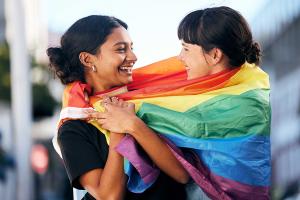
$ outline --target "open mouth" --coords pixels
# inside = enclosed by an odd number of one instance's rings
[[[119,69],[120,72],[125,73],[129,75],[133,74],[132,73],[132,66],[120,66]]]

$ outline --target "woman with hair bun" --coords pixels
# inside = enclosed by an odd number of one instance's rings
[[[226,71],[242,70],[247,68],[252,69],[248,65],[258,68],[261,60],[261,50],[259,44],[253,40],[252,34],[248,24],[243,16],[239,13],[231,8],[222,6],[203,9],[194,11],[185,16],[180,23],[178,29],[178,37],[181,41],[182,45],[182,49],[178,57],[186,67],[188,80],[204,77],[213,77],[214,75],[221,74]],[[207,196],[213,199],[247,199],[251,198],[262,199],[270,199],[269,189],[271,172],[270,159],[270,140],[269,142],[270,126],[269,83],[267,77],[261,84],[260,76],[252,75],[251,69],[242,76],[249,76],[258,86],[253,95],[259,109],[249,115],[248,110],[250,111],[254,103],[249,104],[243,108],[244,115],[233,117],[237,122],[249,120],[249,116],[253,114],[253,123],[244,129],[237,137],[245,137],[251,134],[258,135],[266,135],[261,150],[263,156],[249,155],[252,150],[247,149],[247,145],[242,145],[245,151],[245,157],[237,161],[244,162],[243,168],[239,168],[240,164],[231,164],[230,167],[223,165],[213,167],[206,161],[205,165],[208,166],[214,175],[210,175],[210,179],[214,183],[217,190],[225,191],[224,196],[220,195],[214,196],[204,186],[200,191],[191,186],[189,192],[197,196],[204,196],[200,199],[208,199]],[[229,101],[232,106],[228,106],[224,103],[214,108],[214,114],[218,113],[217,110],[221,109],[224,114],[226,113],[225,107],[228,110],[244,106],[248,100],[243,98],[238,104],[234,104],[235,101]],[[229,117],[223,120],[226,125],[223,130],[228,129],[225,134],[239,132],[234,121],[230,121],[230,115],[225,115]],[[265,129],[256,132],[252,132],[257,124],[261,124]],[[214,139],[235,138],[221,135],[221,129],[218,136],[213,136]],[[237,145],[237,141],[231,143],[227,143],[227,149],[222,151],[226,152],[230,149],[230,144]],[[239,172],[231,173],[231,171],[237,168],[245,174],[239,176]],[[228,178],[219,182],[215,175]],[[253,88],[241,79],[238,85],[245,85]],[[249,174],[258,171],[260,175],[254,176]],[[258,167],[254,171],[254,164]],[[219,124],[224,123],[220,119]],[[234,90],[234,85],[230,87]],[[259,148],[254,145],[253,148]],[[203,194],[202,190],[206,191]],[[223,162],[226,162],[226,158]]]
[[[127,199],[132,200],[137,199],[142,200],[177,199],[185,199],[184,183],[190,178],[187,173],[171,153],[166,144],[149,128],[141,120],[139,124],[143,131],[143,136],[138,140],[154,162],[165,172],[159,174],[157,181],[146,190],[141,193],[133,193],[126,189],[126,177],[124,171],[124,157],[116,151],[116,146],[123,139],[125,132],[116,133],[112,132],[108,135],[104,135],[98,125],[88,119],[86,115],[94,109],[92,95],[102,97],[109,94],[112,89],[124,86],[132,81],[132,69],[137,59],[133,51],[133,43],[127,31],[127,24],[114,17],[97,15],[93,15],[81,19],[74,23],[64,34],[61,39],[61,46],[48,48],[47,53],[49,57],[50,67],[61,81],[66,86],[63,99],[63,108],[61,112],[57,138],[53,138],[55,147],[62,156],[66,170],[72,186],[78,189],[84,189],[88,191],[83,199]],[[125,101],[119,105],[128,106]]]

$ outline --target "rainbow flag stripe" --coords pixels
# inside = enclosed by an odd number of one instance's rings
[[[117,88],[104,94],[112,94],[124,99],[135,103],[137,115],[150,127],[158,133],[165,140],[176,157],[188,171],[192,178],[211,199],[269,199],[269,191],[271,171],[270,140],[270,128],[269,81],[268,75],[257,66],[246,63],[239,68],[192,80],[186,80],[186,73],[183,65],[175,58],[170,58],[133,71],[133,83],[125,87]],[[119,152],[129,160],[126,166],[126,171],[129,175],[128,189],[135,192],[142,192],[154,182],[158,174],[157,169],[153,169],[146,164],[140,165],[146,161],[138,153],[131,155],[127,154],[129,148],[137,149],[134,139],[129,136],[118,147]],[[80,83],[74,83],[67,87],[64,97],[64,109],[72,106],[85,109],[92,107],[97,110],[102,111],[100,103],[103,93],[90,97],[90,101],[87,105],[82,90],[76,90],[86,86]],[[70,101],[70,92],[75,86],[77,106],[74,100]],[[192,160],[187,158],[184,151],[191,152]],[[95,122],[90,122],[103,131]]]

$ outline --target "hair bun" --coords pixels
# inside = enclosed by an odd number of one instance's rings
[[[57,47],[52,47],[47,49],[47,54],[49,57],[49,59],[51,67],[56,67],[63,66],[65,64],[65,60],[63,52],[61,48]]]
[[[260,59],[261,55],[261,50],[259,44],[257,42],[253,42],[255,43],[252,43],[245,53],[246,60],[248,63],[252,63],[259,64],[261,57]]]
[[[70,81],[68,81],[70,74],[70,67],[68,62],[61,48],[57,47],[52,47],[47,49],[47,54],[49,58],[50,64],[49,62],[49,67],[56,75],[61,81],[64,84],[66,84]]]

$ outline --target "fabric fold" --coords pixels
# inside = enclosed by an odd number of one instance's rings
[[[85,84],[75,82],[67,86],[64,95],[62,113],[67,113],[66,109],[77,107],[77,117],[85,113],[84,109],[91,108],[102,112],[101,99],[103,95],[116,96],[131,102],[135,103],[137,116],[141,118],[145,123],[162,137],[168,145],[173,154],[188,172],[193,180],[206,194],[210,199],[249,199],[249,197],[257,199],[269,199],[269,191],[271,171],[270,140],[270,120],[271,112],[269,102],[269,93],[270,88],[268,75],[255,65],[246,63],[240,67],[232,70],[226,70],[216,74],[192,80],[186,80],[186,74],[183,64],[173,57],[133,71],[133,82],[129,85],[111,90],[105,93],[90,95],[88,88]],[[152,185],[159,174],[159,170],[147,156],[132,137],[127,135],[117,147],[117,151],[126,158],[125,170],[129,178],[127,188],[134,192],[142,192]],[[109,144],[108,132],[100,127],[95,121],[89,121],[105,135]],[[70,115],[62,114],[59,124],[67,120],[73,119]],[[88,101],[85,97],[88,92]],[[81,120],[87,120],[84,116]]]

